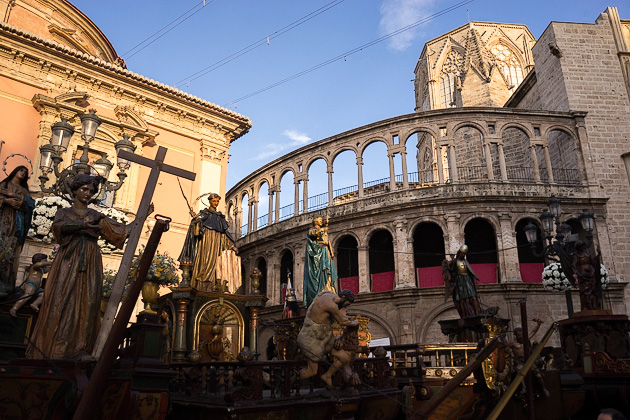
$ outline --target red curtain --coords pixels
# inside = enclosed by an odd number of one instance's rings
[[[544,263],[519,263],[521,278],[523,283],[542,283],[542,274],[544,267]]]
[[[359,293],[359,276],[354,276],[356,277],[339,278],[340,289],[342,290],[347,289],[353,292],[355,295]]]
[[[393,271],[389,272],[376,273],[371,275],[372,281],[372,292],[379,292],[393,290],[394,286],[394,272]]]

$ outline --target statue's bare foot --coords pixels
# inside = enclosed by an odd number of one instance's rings
[[[10,312],[9,310],[11,316],[16,317],[17,317],[17,313],[16,309],[12,308],[11,307]]]
[[[323,375],[321,375],[320,378],[326,383],[327,387],[327,388],[332,389],[333,387],[332,378],[325,374]]]
[[[37,305],[33,304],[30,305],[30,306],[35,312],[39,312],[39,307]]]

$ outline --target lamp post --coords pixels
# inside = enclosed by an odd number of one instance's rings
[[[61,169],[60,165],[63,161],[62,155],[66,152],[71,138],[75,131],[73,126],[64,118],[51,126],[52,133],[49,143],[40,147],[40,153],[41,157],[40,164],[41,175],[39,176],[41,192],[70,195],[70,185],[75,176],[79,174],[88,174],[101,175],[106,181],[114,165],[107,158],[105,153],[95,162],[89,163],[90,142],[94,140],[98,128],[102,122],[92,109],[80,115],[82,129],[81,138],[84,142],[81,157],[65,169]],[[126,172],[129,168],[130,162],[120,156],[120,151],[134,152],[135,147],[126,134],[114,145],[117,155],[117,165],[119,169],[117,182],[108,181],[104,183],[99,197],[103,198],[106,192],[119,190],[126,177]],[[54,174],[55,180],[51,186],[47,186],[50,173]]]
[[[533,254],[538,257],[544,256],[546,266],[550,260],[559,261],[565,274],[571,272],[566,265],[568,264],[567,260],[575,251],[575,243],[577,239],[576,235],[571,235],[571,227],[567,224],[561,222],[561,218],[562,212],[560,200],[552,195],[548,203],[548,209],[544,209],[542,213],[539,217],[545,234],[546,244],[543,244],[543,251],[539,252],[536,248],[537,236],[538,227],[530,222],[524,227],[525,233]],[[583,229],[586,233],[586,241],[585,245],[588,249],[592,244],[593,237],[592,233],[594,226],[594,215],[585,209],[582,212],[579,217]],[[569,318],[573,316],[573,303],[570,288],[565,291]],[[568,278],[569,282],[574,285],[574,278]]]

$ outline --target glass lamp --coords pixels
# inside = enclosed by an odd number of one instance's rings
[[[527,239],[530,244],[536,243],[537,239],[537,233],[538,229],[537,226],[530,221],[524,228]]]
[[[113,166],[113,164],[104,156],[102,157],[92,164],[93,168],[96,170],[97,174],[98,175],[102,176],[105,180],[107,180],[109,176],[109,174]]]
[[[117,164],[119,169],[124,172],[129,169],[130,165],[130,161],[126,159],[119,156],[119,151],[126,151],[130,153],[134,152],[136,148],[132,142],[130,141],[129,136],[125,134],[122,139],[118,141],[115,145],[117,156]]]
[[[57,153],[64,153],[67,149],[71,138],[74,133],[74,129],[72,125],[65,119],[63,117],[61,121],[56,123],[51,126],[52,132],[50,144],[54,149]]]
[[[558,200],[553,194],[550,199],[548,204],[550,210],[554,217],[558,218],[561,214],[561,206],[559,198]]]
[[[550,235],[553,230],[554,226],[554,215],[548,211],[547,210],[543,210],[543,212],[540,217],[539,217],[543,225],[544,230],[546,235]]]
[[[80,118],[82,126],[82,137],[87,143],[93,140],[96,134],[96,132],[101,123],[101,119],[94,113],[97,112],[93,109],[90,109],[88,113],[84,113],[80,115]]]
[[[583,229],[587,232],[592,232],[594,227],[594,217],[592,213],[588,212],[588,210],[584,209],[582,213],[580,214],[579,219],[581,223]]]

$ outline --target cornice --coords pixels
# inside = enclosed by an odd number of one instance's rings
[[[207,120],[208,125],[223,132],[230,142],[235,140],[248,132],[252,125],[250,120],[246,117],[205,100],[126,69],[118,65],[47,39],[42,38],[34,34],[4,23],[0,23],[0,37],[4,37],[23,47],[23,51],[16,51],[14,53],[30,59],[35,62],[42,62],[49,66],[48,71],[53,71],[53,67],[57,67],[56,72],[60,74],[65,74],[74,79],[83,79],[86,84],[91,82],[101,89],[106,82],[102,79],[109,77],[139,88],[152,91],[159,99],[153,99],[139,94],[139,92],[121,87],[119,82],[111,83],[111,88],[116,92],[117,96],[122,97],[126,94],[132,99],[144,102],[152,102],[156,109],[175,108],[174,112],[185,118],[188,113],[190,118],[198,121]],[[78,64],[82,69],[71,69],[60,63],[49,63],[35,52],[41,52],[57,56],[60,60]],[[7,46],[7,49],[15,50],[17,46]],[[170,99],[176,103],[167,103],[164,99]],[[184,108],[195,108],[192,112]],[[202,112],[203,116],[195,115]],[[105,76],[97,79],[99,75]],[[32,51],[26,51],[29,47]]]

